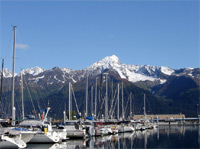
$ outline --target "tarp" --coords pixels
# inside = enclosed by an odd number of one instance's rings
[[[94,120],[94,118],[90,116],[85,118],[89,120]]]
[[[22,128],[14,128],[11,130],[22,131],[30,131],[28,129]]]
[[[40,112],[42,113],[43,112],[47,112],[47,110],[45,109],[41,109]]]

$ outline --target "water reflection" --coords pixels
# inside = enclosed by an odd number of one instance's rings
[[[130,149],[137,148],[199,148],[200,146],[200,126],[164,126],[157,129],[142,131],[138,131],[131,133],[123,133],[115,135],[112,135],[100,137],[96,137],[88,138],[84,140],[69,140],[65,142],[63,142],[59,144],[28,144],[27,148],[47,148],[51,149],[72,148],[103,148],[101,149],[108,148],[116,148],[120,149],[125,148],[123,149],[130,148]]]
[[[198,131],[198,137],[199,149],[200,147],[200,126],[199,124]]]
[[[48,149],[59,149],[68,148],[72,149],[75,148],[73,149],[77,148],[81,148],[85,147],[85,140],[68,140],[68,141],[60,143],[61,144],[57,143],[55,144]]]

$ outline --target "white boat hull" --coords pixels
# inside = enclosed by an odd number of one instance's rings
[[[108,129],[104,128],[97,128],[95,131],[95,135],[98,136],[108,135],[109,133]]]
[[[72,138],[85,138],[86,136],[85,137],[85,132],[82,130],[67,130],[67,137]]]
[[[120,133],[129,132],[133,132],[135,129],[131,126],[120,126],[118,129],[119,134]]]
[[[21,140],[19,136],[12,137],[12,138],[8,136],[1,135],[0,148],[26,148],[27,145],[26,144],[23,140]]]
[[[56,132],[50,133],[52,132],[47,132],[47,134],[42,133],[38,133],[35,135],[34,136],[30,141],[30,143],[56,143],[60,141],[60,139],[57,133]]]
[[[35,133],[23,133],[22,131],[21,135],[21,139],[26,143],[30,142],[30,140],[34,137]]]

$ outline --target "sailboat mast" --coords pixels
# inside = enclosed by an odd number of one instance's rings
[[[134,115],[134,95],[133,93],[132,100],[132,118]]]
[[[71,120],[71,83],[69,81],[69,120]]]
[[[112,80],[112,93],[111,97],[112,95],[111,99],[114,100],[113,97],[113,78]]]
[[[93,116],[93,85],[91,88],[91,116]]]
[[[14,93],[15,79],[15,75],[14,77],[15,69],[15,50],[16,36],[16,26],[13,27],[14,31],[14,35],[13,50],[13,62],[12,77],[12,125],[15,126],[15,108],[14,101],[14,97],[15,91]]]
[[[95,93],[95,117],[97,116],[97,112],[96,114],[97,110],[97,79],[99,78],[96,78]]]
[[[86,110],[85,117],[89,116],[88,115],[88,73],[87,71],[86,78]]]
[[[107,81],[108,73],[105,73],[106,77],[106,91],[105,104],[105,120],[108,120],[108,82]]]
[[[132,94],[130,92],[130,118],[132,118]]]
[[[118,104],[117,111],[117,118],[119,121],[119,82],[118,84],[118,90],[117,103],[118,103],[117,106]]]
[[[0,96],[0,104],[1,106],[1,101],[2,95],[3,91],[2,93],[3,89],[3,73],[4,69],[3,71],[4,67],[4,59],[2,59],[2,66],[1,79],[1,83]],[[3,113],[3,110],[2,111]]]
[[[146,120],[146,110],[145,97],[145,93],[144,96],[144,116]]]
[[[123,92],[123,81],[122,83],[122,118],[124,121],[124,105]]]
[[[23,90],[23,74],[21,72],[21,89],[22,103],[22,120],[24,120],[24,103]]]

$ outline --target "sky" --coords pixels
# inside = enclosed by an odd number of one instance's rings
[[[16,67],[15,71],[18,72],[22,69],[31,68],[37,66],[46,69],[50,69],[57,66],[63,68],[80,69],[84,69],[89,66],[107,56],[115,55],[119,57],[120,61],[124,64],[141,65],[166,66],[174,69],[178,69],[187,67],[191,67],[195,68],[200,67],[200,58],[199,37],[200,33],[199,26],[200,19],[199,18],[200,7],[199,0],[130,0],[121,1],[119,0],[77,0],[73,1],[67,0],[26,0],[0,0],[0,60],[5,58],[5,67],[12,70],[13,32],[13,25],[17,25],[16,38]]]

